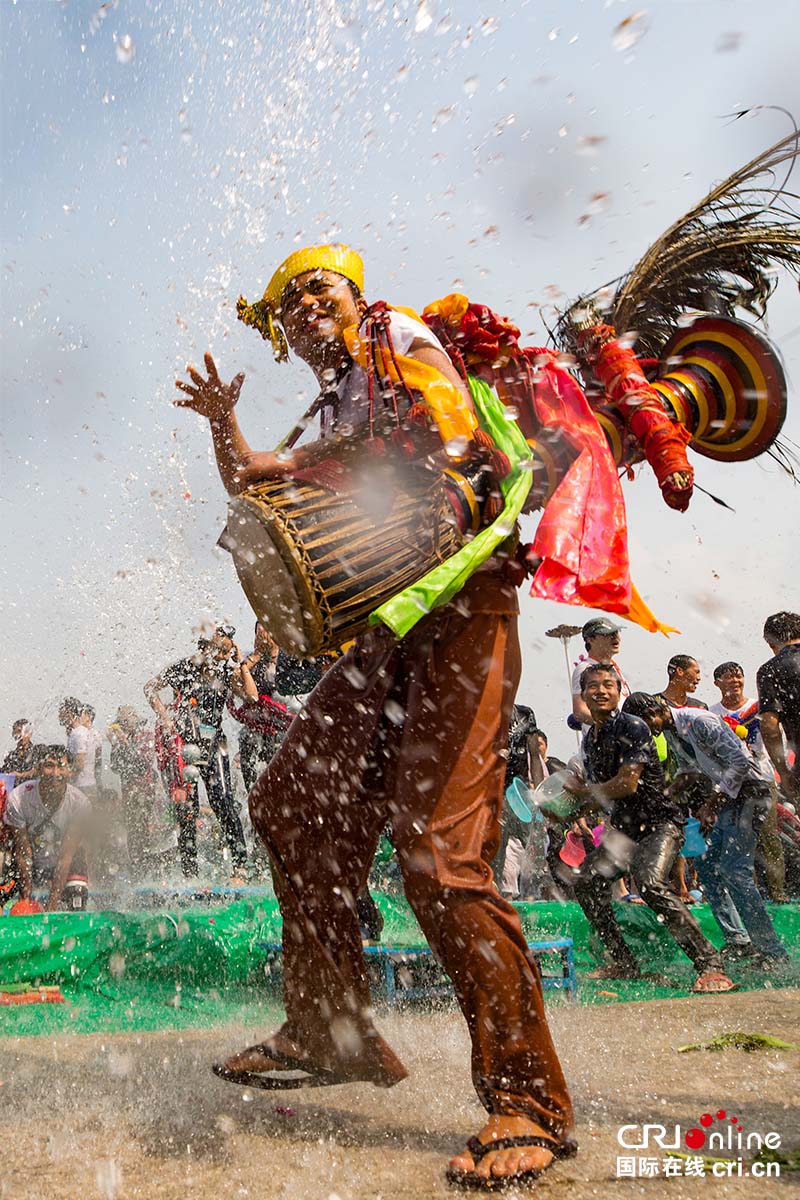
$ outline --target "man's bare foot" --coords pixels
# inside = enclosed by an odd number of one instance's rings
[[[450,1160],[450,1172],[462,1174],[472,1174],[483,1179],[518,1176],[530,1171],[544,1171],[553,1163],[554,1154],[542,1147],[530,1146],[505,1149],[484,1155],[477,1164],[468,1149]],[[554,1150],[558,1144],[546,1130],[526,1117],[494,1114],[488,1120],[478,1134],[478,1141],[485,1145],[500,1139],[514,1137],[539,1136],[553,1141]]]

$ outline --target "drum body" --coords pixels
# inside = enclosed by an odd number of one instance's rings
[[[466,532],[461,514],[454,511],[451,491],[461,482],[468,491],[469,484],[456,472],[443,473],[387,455],[350,454],[345,464],[332,457],[287,478],[266,479],[230,501],[228,521],[222,544],[231,552],[241,585],[257,617],[287,653],[304,659],[339,647],[366,629],[370,613],[459,550]]]

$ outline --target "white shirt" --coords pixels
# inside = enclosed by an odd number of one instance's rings
[[[91,803],[75,786],[67,785],[65,795],[60,806],[51,814],[41,800],[38,780],[30,780],[13,789],[8,798],[4,814],[4,823],[12,828],[27,830],[31,841],[35,871],[54,869],[57,861],[59,846],[66,828],[91,811]]]
[[[367,374],[360,365],[354,364],[343,377],[336,389],[339,401],[335,417],[336,428],[333,428],[334,412],[332,407],[323,408],[320,415],[322,437],[330,436],[335,432],[343,434],[368,420],[369,402]],[[404,313],[392,310],[389,315],[389,324],[392,341],[396,352],[405,356],[414,341],[422,341],[444,353],[442,345],[427,325],[410,317]]]
[[[750,751],[765,781],[773,782],[775,778],[773,767],[763,742],[763,738],[760,731],[760,722],[757,717],[749,727],[748,737],[743,740],[744,744]],[[710,711],[722,717],[730,716],[740,722],[741,714],[745,714],[757,701],[745,698],[740,705],[733,709],[726,708],[721,701],[710,706]]]
[[[96,788],[95,765],[95,753],[97,745],[102,743],[100,738],[96,731],[81,725],[76,725],[68,735],[67,748],[70,759],[74,762],[79,754],[85,756],[83,766],[81,770],[74,780],[74,786],[78,788]]]

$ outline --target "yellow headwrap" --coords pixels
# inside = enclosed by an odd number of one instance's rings
[[[276,317],[276,312],[285,288],[290,281],[303,273],[314,270],[328,270],[338,273],[350,281],[362,292],[364,285],[364,268],[362,258],[347,246],[340,244],[305,247],[293,253],[280,265],[273,275],[260,301],[250,305],[241,295],[237,302],[237,313],[240,320],[259,330],[264,338],[270,340],[276,361],[281,362],[288,360],[288,344]]]

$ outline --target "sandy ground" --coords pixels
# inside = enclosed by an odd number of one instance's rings
[[[220,1053],[253,1042],[262,1031],[230,1027],[208,1032],[0,1040],[1,1196],[4,1200],[54,1200],[95,1197],[111,1200],[137,1197],[196,1200],[245,1197],[274,1200],[428,1200],[457,1194],[442,1181],[443,1163],[483,1121],[469,1083],[467,1041],[459,1015],[449,1012],[388,1015],[380,1022],[411,1070],[411,1078],[389,1092],[361,1085],[283,1094],[249,1092],[214,1079],[207,1064]],[[535,1194],[546,1197],[631,1197],[666,1193],[681,1200],[798,1195],[798,1174],[780,1180],[692,1178],[617,1180],[617,1128],[624,1124],[651,1122],[695,1126],[701,1113],[722,1108],[737,1115],[745,1131],[779,1131],[786,1147],[800,1143],[800,1051],[676,1055],[677,1046],[733,1030],[767,1033],[795,1041],[800,1024],[800,991],[765,991],[740,995],[579,1008],[563,1005],[551,1009],[554,1032],[574,1092],[579,1158],[559,1165],[536,1184]]]

